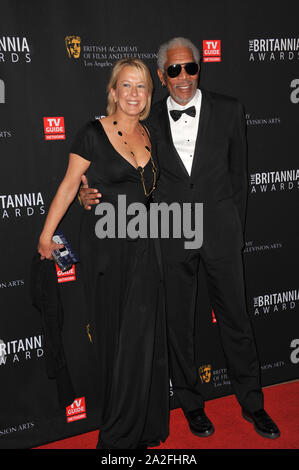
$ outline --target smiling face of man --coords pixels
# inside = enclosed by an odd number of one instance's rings
[[[181,105],[186,105],[195,95],[198,83],[199,73],[199,66],[196,75],[189,75],[183,66],[183,65],[195,62],[192,51],[187,47],[180,46],[168,49],[164,66],[164,72],[160,69],[158,69],[158,75],[162,84],[166,85],[173,100]],[[169,65],[180,64],[182,69],[179,75],[173,78],[169,77],[167,73],[167,69]]]

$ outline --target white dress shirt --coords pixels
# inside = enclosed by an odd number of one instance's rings
[[[170,126],[173,142],[176,149],[189,175],[191,174],[192,165],[198,129],[202,96],[201,91],[197,88],[195,95],[189,103],[183,106],[177,103],[169,96],[167,100],[167,107],[169,115]],[[185,113],[176,121],[174,121],[169,112],[174,109],[179,110],[183,110],[195,105],[196,113],[195,117],[190,116]]]

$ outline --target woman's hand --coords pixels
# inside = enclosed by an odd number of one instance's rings
[[[46,259],[53,260],[52,253],[54,250],[65,247],[63,246],[65,245],[55,243],[53,240],[49,239],[44,239],[40,236],[38,247],[38,252],[41,256],[40,259],[42,260]]]

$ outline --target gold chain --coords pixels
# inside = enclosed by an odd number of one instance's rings
[[[145,196],[149,197],[156,188],[157,169],[156,168],[153,158],[152,159],[151,148],[147,145],[145,145],[145,149],[150,153],[150,158],[152,166],[153,179],[153,183],[152,188],[149,193],[147,193],[143,174],[144,172],[144,167],[138,166],[137,170],[139,171],[144,192]],[[131,148],[125,140],[122,141],[129,147],[129,149],[131,154],[136,164],[138,164],[135,157],[135,153],[133,152]],[[145,141],[144,136],[144,130],[143,126],[139,123],[139,125],[142,129],[141,132],[143,139],[143,141]],[[123,133],[119,130],[117,130],[119,137],[123,137]],[[113,125],[117,126],[117,121],[113,121]]]

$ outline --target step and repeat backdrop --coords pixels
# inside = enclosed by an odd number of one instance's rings
[[[33,258],[48,208],[67,167],[70,144],[77,130],[87,121],[106,114],[106,86],[113,63],[122,57],[137,57],[145,61],[151,70],[155,85],[153,102],[161,98],[167,93],[159,84],[156,71],[157,50],[161,43],[175,36],[189,37],[199,48],[202,54],[200,85],[209,90],[236,97],[243,103],[246,113],[248,144],[248,211],[244,255],[248,310],[254,329],[261,366],[262,385],[267,386],[299,378],[299,334],[298,221],[299,169],[298,163],[299,55],[298,6],[295,1],[188,1],[182,5],[176,1],[97,0],[75,1],[2,0],[0,6],[0,228],[1,240],[0,295],[1,314],[0,323],[0,448],[28,448],[77,434],[97,429],[96,395],[94,389],[94,366],[86,324],[86,313],[79,262],[66,273],[56,270],[58,294],[61,302],[58,335],[53,339],[41,313],[32,303],[30,284]],[[198,313],[196,320],[196,357],[203,393],[207,400],[231,394],[232,390],[221,345],[217,323],[210,305],[204,277],[200,271],[199,282]],[[78,246],[79,221],[83,210],[76,199],[60,225],[75,250]],[[59,342],[62,368],[56,374],[49,365],[48,341]],[[177,405],[170,385],[171,404],[174,409]]]

